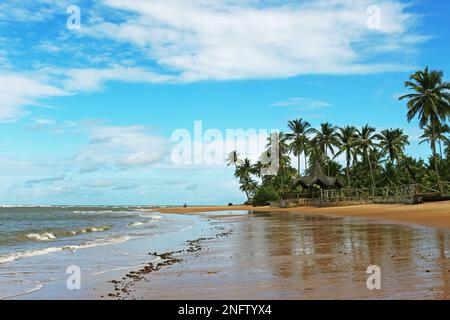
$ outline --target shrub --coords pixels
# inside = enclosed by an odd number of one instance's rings
[[[271,187],[262,187],[258,188],[253,198],[253,205],[258,206],[269,205],[271,201],[276,201],[280,200],[280,197],[278,193]]]

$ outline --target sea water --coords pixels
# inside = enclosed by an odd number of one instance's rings
[[[162,214],[144,207],[105,206],[97,207],[78,206],[22,207],[5,207],[0,207],[0,299],[23,297],[44,298],[61,298],[86,297],[95,293],[85,291],[94,289],[96,281],[106,281],[109,273],[117,273],[138,267],[150,261],[149,252],[177,250],[185,240],[192,239],[201,234],[205,228],[205,220],[197,216],[185,215]],[[81,269],[83,291],[77,296],[65,288],[65,279],[70,276],[66,272],[71,265]]]

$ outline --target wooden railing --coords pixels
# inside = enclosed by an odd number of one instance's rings
[[[284,199],[292,199],[299,198],[314,199],[345,200],[356,200],[380,198],[400,197],[405,198],[415,197],[423,195],[442,194],[450,194],[450,182],[443,182],[432,186],[426,186],[415,184],[400,186],[376,188],[362,188],[340,189],[326,189],[312,190],[308,192],[284,194]]]
[[[420,190],[419,191],[420,194],[436,194],[440,193],[443,194],[450,193],[450,182],[443,182],[430,186],[419,186]]]

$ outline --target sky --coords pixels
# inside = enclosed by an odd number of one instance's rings
[[[244,202],[245,198],[233,176],[233,169],[223,161],[235,142],[244,156],[263,146],[266,130],[287,130],[287,120],[303,118],[316,128],[325,121],[340,126],[348,124],[358,126],[368,123],[379,130],[387,128],[402,128],[412,141],[406,152],[416,157],[428,158],[429,146],[418,144],[419,131],[417,121],[406,122],[406,104],[397,98],[405,92],[404,82],[411,73],[426,66],[443,71],[447,80],[450,73],[450,3],[446,1],[358,0],[266,0],[100,0],[96,1],[56,0],[3,0],[0,4],[0,204],[141,204],[220,204]],[[241,128],[248,136],[234,138],[226,133]]]

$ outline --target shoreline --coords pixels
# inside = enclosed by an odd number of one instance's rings
[[[186,263],[186,261],[190,261],[198,256],[200,252],[209,249],[205,244],[211,241],[220,241],[221,238],[226,238],[232,233],[232,229],[225,223],[216,222],[219,224],[211,227],[216,231],[210,233],[204,234],[200,237],[192,239],[185,240],[180,248],[174,251],[148,252],[148,256],[156,258],[143,264],[140,269],[134,269],[130,268],[126,274],[109,281],[101,287],[102,294],[98,295],[97,298],[111,300],[143,299],[152,289],[149,283],[156,277],[160,275],[164,275],[168,269],[170,273],[171,268],[183,267]],[[168,290],[165,278],[163,286],[165,290]],[[156,291],[161,292],[163,288]]]
[[[335,207],[305,207],[287,208],[257,207],[242,205],[244,206],[218,206],[175,208],[160,208],[157,212],[164,213],[191,214],[198,214],[212,212],[243,210],[258,212],[287,212],[335,216],[342,217],[353,217],[381,221],[406,224],[412,224],[431,227],[450,229],[450,201],[443,201],[441,202],[433,202],[416,205],[394,204],[375,204]]]
[[[142,269],[131,272],[120,280],[110,281],[110,293],[104,299],[150,299],[165,300],[224,299],[237,300],[260,299],[321,299],[450,299],[450,265],[444,254],[448,247],[448,230],[371,222],[361,219],[337,219],[333,216],[293,214],[288,210],[278,211],[265,208],[250,215],[244,214],[204,215],[215,229],[215,234],[186,241],[182,250],[175,252],[151,253],[150,255],[165,258]],[[370,290],[366,287],[367,267],[374,264],[379,265],[383,271],[383,290]],[[198,213],[201,208],[184,208],[186,214],[193,210]],[[230,210],[222,207],[217,211]]]

